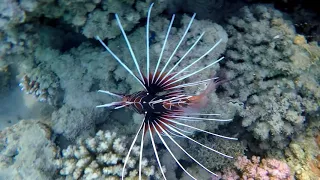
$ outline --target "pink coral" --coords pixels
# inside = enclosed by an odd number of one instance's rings
[[[221,175],[221,179],[226,180],[234,180],[238,179],[247,180],[292,180],[293,178],[290,173],[290,169],[288,165],[284,162],[274,159],[264,159],[260,160],[260,157],[256,156],[253,156],[250,161],[246,156],[239,156],[234,164],[238,170],[236,174],[236,171],[232,169],[227,169],[223,171],[223,175]]]

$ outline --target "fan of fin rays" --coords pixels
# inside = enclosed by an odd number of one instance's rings
[[[166,68],[175,54],[188,32],[195,17],[195,13],[192,17],[181,39],[160,72],[159,67],[175,16],[173,14],[168,28],[154,73],[150,73],[149,40],[149,25],[151,10],[154,3],[152,3],[149,8],[147,16],[146,33],[146,72],[147,76],[144,76],[139,67],[139,65],[126,34],[121,24],[119,17],[115,13],[115,17],[135,65],[140,77],[134,74],[132,70],[124,64],[120,58],[110,50],[108,46],[97,35],[96,38],[104,47],[137,81],[145,89],[136,93],[129,95],[123,95],[103,90],[98,91],[121,99],[121,101],[100,105],[96,107],[106,107],[116,109],[129,106],[141,114],[144,114],[144,118],[135,136],[125,159],[122,174],[122,180],[124,179],[126,173],[125,169],[131,152],[135,144],[140,133],[141,133],[141,138],[139,164],[139,180],[142,178],[142,163],[144,136],[149,132],[152,145],[157,162],[164,179],[166,179],[158,154],[153,135],[156,134],[160,139],[167,150],[183,171],[193,179],[197,179],[187,171],[178,160],[173,153],[162,136],[166,136],[192,160],[207,171],[216,176],[217,175],[204,166],[184,149],[173,137],[183,137],[201,146],[227,158],[232,158],[232,157],[207,146],[187,136],[190,132],[178,127],[188,128],[222,138],[230,140],[238,140],[235,138],[216,134],[178,121],[218,121],[222,122],[229,121],[233,119],[224,119],[210,118],[220,114],[185,113],[182,109],[190,105],[193,96],[183,94],[183,88],[203,84],[214,80],[217,78],[212,78],[189,83],[179,84],[183,80],[200,72],[212,66],[222,60],[223,57],[196,71],[186,73],[187,70],[202,59],[212,51],[220,44],[221,39],[215,44],[204,54],[189,65],[176,73],[172,73],[178,65],[196,45],[204,35],[204,31],[188,50],[170,70],[166,72]],[[210,117],[205,119],[203,116]]]

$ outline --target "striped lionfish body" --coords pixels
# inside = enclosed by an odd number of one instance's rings
[[[143,90],[137,92],[129,95],[123,95],[103,90],[97,91],[104,93],[120,98],[119,101],[97,106],[118,109],[125,107],[129,107],[133,109],[138,113],[144,115],[142,122],[132,142],[125,160],[122,172],[122,180],[125,176],[125,169],[131,152],[135,144],[140,133],[141,133],[140,157],[139,170],[139,179],[141,179],[142,160],[143,150],[144,136],[149,132],[156,159],[164,179],[166,179],[157,151],[154,141],[154,135],[158,136],[168,151],[176,162],[182,169],[186,173],[193,179],[197,179],[182,166],[170,149],[165,140],[162,136],[166,136],[189,157],[200,166],[214,175],[217,175],[208,169],[181,147],[173,137],[183,137],[203,147],[228,158],[232,157],[205,145],[193,139],[186,135],[187,132],[180,127],[186,127],[215,136],[226,139],[236,140],[236,138],[228,137],[209,132],[205,130],[180,122],[183,121],[229,121],[232,119],[220,119],[212,118],[212,116],[217,116],[220,114],[212,114],[190,113],[190,109],[198,109],[206,105],[207,96],[215,87],[215,80],[218,78],[212,78],[189,83],[180,83],[185,79],[198,73],[212,66],[223,59],[223,57],[198,70],[185,74],[188,69],[207,55],[222,41],[220,40],[209,49],[206,53],[178,72],[172,73],[179,64],[188,54],[200,40],[204,34],[203,32],[198,39],[170,70],[166,70],[167,67],[186,35],[195,17],[194,13],[185,32],[172,54],[160,72],[159,67],[162,57],[175,16],[173,15],[167,31],[158,61],[153,73],[150,72],[149,49],[149,27],[150,15],[153,4],[150,5],[147,17],[146,34],[147,56],[146,60],[147,68],[146,77],[141,71],[130,43],[122,26],[119,18],[116,13],[115,17],[125,40],[138,73],[138,76],[129,68],[122,61],[98,36],[96,37],[104,47],[137,81],[142,86]],[[198,95],[188,95],[184,92],[184,88],[208,83],[208,88]]]

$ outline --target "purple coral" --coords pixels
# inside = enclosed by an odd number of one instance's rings
[[[235,161],[235,165],[240,172],[239,173],[241,179],[248,180],[258,179],[261,180],[274,180],[272,179],[288,180],[292,179],[289,166],[284,162],[274,159],[264,159],[260,160],[260,157],[254,156],[253,156],[250,161],[246,156],[239,156],[236,162]]]
[[[292,180],[293,178],[290,173],[290,169],[288,165],[284,162],[280,161],[276,159],[264,159],[260,160],[260,157],[256,156],[254,156],[250,159],[249,159],[245,156],[239,156],[238,155],[237,160],[234,164],[237,170],[230,168],[225,169],[222,173],[217,173],[220,175],[217,177],[212,177],[212,180],[239,180],[237,179],[246,180]]]

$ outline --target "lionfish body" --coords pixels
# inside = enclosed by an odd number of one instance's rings
[[[217,116],[220,114],[208,114],[194,113],[194,109],[198,110],[207,104],[207,96],[215,87],[215,80],[218,78],[212,78],[189,83],[180,83],[185,79],[198,73],[210,67],[223,59],[223,57],[198,70],[185,74],[188,69],[212,51],[222,41],[220,40],[209,49],[206,53],[178,72],[172,73],[178,65],[188,54],[200,40],[204,34],[203,32],[198,39],[170,70],[165,69],[182,42],[190,27],[195,16],[194,14],[183,36],[170,57],[160,72],[159,66],[162,56],[174,19],[175,15],[173,15],[167,31],[157,65],[154,70],[154,73],[150,72],[149,49],[149,27],[150,15],[153,4],[151,4],[148,12],[146,29],[147,59],[147,71],[146,75],[141,71],[130,43],[122,26],[119,18],[117,14],[115,16],[136,67],[138,75],[125,65],[119,57],[112,52],[109,48],[98,36],[96,37],[105,48],[137,81],[142,86],[143,90],[137,92],[129,95],[123,95],[103,90],[97,91],[114,96],[120,99],[119,101],[97,106],[118,109],[125,107],[133,108],[137,113],[145,115],[130,147],[124,163],[122,174],[122,180],[125,176],[125,170],[130,154],[141,132],[140,158],[139,169],[139,180],[141,178],[143,143],[144,136],[149,132],[156,159],[164,179],[166,179],[155,145],[153,136],[157,135],[160,139],[178,165],[193,179],[195,179],[180,163],[170,149],[165,140],[162,136],[166,136],[189,157],[200,166],[214,175],[216,175],[204,166],[181,147],[173,137],[183,137],[203,147],[228,158],[233,158],[225,154],[203,144],[193,139],[186,135],[188,132],[178,127],[187,127],[205,133],[222,138],[236,140],[236,138],[228,137],[209,132],[181,122],[182,121],[229,121],[232,119],[222,119],[210,118],[210,116]],[[198,95],[186,95],[184,88],[192,86],[200,85],[205,83],[209,84],[206,89]]]

